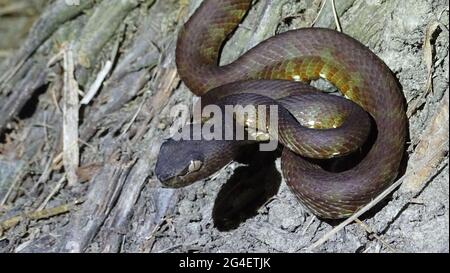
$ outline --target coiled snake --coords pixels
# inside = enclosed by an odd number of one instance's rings
[[[406,118],[402,94],[394,77],[388,67],[366,47],[351,37],[330,29],[308,28],[288,31],[270,38],[259,44],[228,65],[218,66],[219,53],[224,40],[238,25],[250,7],[252,0],[205,0],[180,31],[176,51],[176,62],[179,75],[193,93],[210,101],[219,100],[234,104],[255,104],[262,105],[277,104],[290,111],[291,115],[280,111],[280,141],[284,146],[281,161],[282,172],[287,184],[302,204],[321,217],[334,219],[347,217],[390,185],[396,177],[403,154],[406,130]],[[161,147],[155,170],[157,176],[164,185],[175,187],[185,186],[210,175],[228,163],[240,151],[240,145],[232,141],[183,141],[167,140]],[[349,153],[360,147],[367,137],[369,124],[366,112],[370,115],[376,126],[377,138],[364,158],[356,166],[341,172],[329,172],[307,158],[328,158]],[[324,94],[298,81],[308,82],[322,77],[337,87],[346,98]],[[330,115],[344,121],[338,122],[337,126],[327,125]],[[291,125],[293,115],[303,126]],[[323,126],[306,126],[313,119],[313,123]],[[333,113],[327,116],[328,109]]]

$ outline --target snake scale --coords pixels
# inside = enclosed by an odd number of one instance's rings
[[[182,80],[193,93],[213,101],[223,99],[228,103],[257,104],[277,103],[290,109],[299,122],[302,118],[294,113],[299,108],[314,112],[305,117],[320,119],[320,114],[330,109],[333,113],[347,109],[346,119],[355,111],[356,117],[350,122],[344,122],[335,128],[313,128],[288,129],[287,133],[280,132],[280,141],[287,147],[282,151],[281,167],[286,183],[302,204],[319,217],[334,219],[347,217],[364,205],[389,186],[396,178],[403,154],[407,124],[403,97],[395,78],[387,66],[363,44],[344,34],[333,30],[320,28],[306,28],[288,31],[269,38],[252,48],[232,63],[222,66],[218,65],[221,47],[226,39],[237,27],[251,6],[251,0],[205,0],[181,29],[177,42],[176,61],[178,72]],[[181,187],[207,177],[228,163],[239,152],[240,146],[230,141],[177,141],[169,139],[161,147],[155,170],[157,176],[164,185],[172,187]],[[339,146],[336,150],[344,154],[354,150],[367,136],[367,129],[359,134],[351,127],[344,137],[334,134],[341,128],[355,124],[361,127],[370,127],[363,115],[368,113],[376,126],[376,139],[363,159],[352,168],[339,172],[326,170],[307,158],[328,158],[338,153],[324,149]],[[320,78],[325,79],[334,85],[346,98],[328,95],[300,82],[308,82]],[[282,117],[278,123],[290,128]],[[363,114],[358,112],[358,108],[364,109]],[[332,96],[339,99],[325,99]],[[329,139],[335,135],[338,140]],[[302,135],[295,138],[293,133]],[[267,95],[267,99],[260,95]]]

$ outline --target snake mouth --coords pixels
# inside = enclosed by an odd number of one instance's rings
[[[157,170],[156,173],[156,175],[159,181],[164,184],[168,181],[174,178],[174,177],[167,174],[161,173],[160,174]]]
[[[190,184],[192,184],[187,181],[183,178],[187,175],[173,174],[162,171],[161,170],[157,164],[157,168],[155,169],[155,173],[157,178],[164,188],[179,188],[184,187]]]
[[[168,188],[178,188],[183,186],[184,184],[182,179],[178,176],[174,176],[163,174],[159,174],[157,173],[156,175],[163,187]]]

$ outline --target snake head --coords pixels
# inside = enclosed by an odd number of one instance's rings
[[[176,141],[172,139],[168,139],[161,146],[156,165],[155,172],[158,179],[164,186],[175,188],[185,186],[203,178],[201,172],[204,166],[204,159],[203,155],[198,147],[198,141],[186,141],[182,140]]]

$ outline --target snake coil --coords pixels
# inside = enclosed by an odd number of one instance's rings
[[[293,131],[286,133],[285,141],[295,146],[301,146],[308,154],[297,153],[285,148],[282,155],[282,172],[287,184],[305,206],[320,217],[337,219],[349,216],[356,210],[367,203],[392,183],[396,177],[403,154],[406,131],[406,118],[402,94],[394,77],[388,67],[364,45],[347,35],[329,29],[309,28],[288,31],[265,40],[228,65],[218,66],[219,53],[224,40],[238,25],[250,7],[252,0],[205,0],[182,28],[177,42],[176,57],[178,72],[182,80],[195,95],[218,99],[231,94],[235,103],[251,102],[253,93],[267,93],[271,99],[281,99],[299,91],[308,95],[313,89],[293,80],[306,82],[320,78],[326,79],[339,89],[342,94],[367,112],[376,124],[377,138],[365,157],[353,168],[338,173],[326,171],[305,158],[315,154],[319,157],[324,152],[318,143],[331,143],[319,134],[310,140],[294,141]],[[239,150],[239,146],[228,142],[188,141],[178,141],[168,140],[161,148],[156,167],[156,174],[163,184],[174,187],[184,186],[206,177],[229,162]],[[358,140],[357,133],[353,132],[340,142],[340,151]],[[321,96],[331,96],[323,94],[315,97],[320,105]],[[313,101],[307,97],[305,106]],[[239,93],[248,93],[240,99]],[[309,131],[335,131],[331,130],[313,130]],[[285,98],[287,106],[290,100]]]

